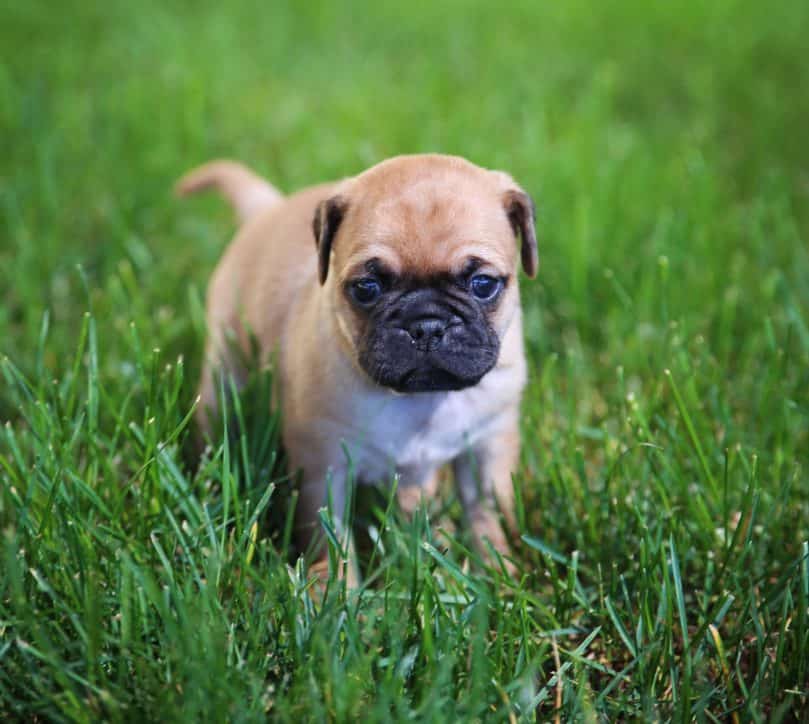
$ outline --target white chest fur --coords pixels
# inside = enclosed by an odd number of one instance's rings
[[[453,459],[501,424],[504,410],[509,409],[520,392],[521,383],[510,370],[495,369],[476,386],[462,391],[400,395],[382,390],[376,395],[363,397],[352,411],[351,430],[345,430],[345,443],[360,481],[370,483],[382,482],[396,472],[402,475],[402,484],[417,484],[437,468]]]

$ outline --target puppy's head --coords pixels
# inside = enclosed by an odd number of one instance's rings
[[[506,174],[485,170],[457,157],[426,155],[392,158],[343,183],[334,196],[320,203],[315,215],[314,231],[317,244],[320,282],[330,296],[342,341],[350,354],[375,383],[405,393],[462,389],[475,384],[497,364],[501,340],[520,306],[517,281],[518,257],[528,277],[537,271],[537,248],[532,200]]]

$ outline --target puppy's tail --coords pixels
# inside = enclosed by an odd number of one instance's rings
[[[217,160],[205,164],[190,171],[179,180],[175,186],[175,193],[179,196],[185,196],[212,188],[217,190],[233,207],[240,222],[244,222],[258,211],[279,202],[283,197],[281,193],[266,181],[242,164],[228,160]]]

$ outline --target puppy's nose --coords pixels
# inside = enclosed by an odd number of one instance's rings
[[[435,317],[423,317],[410,323],[407,330],[411,338],[416,346],[421,349],[435,349],[443,337],[446,329],[446,322],[439,318]]]

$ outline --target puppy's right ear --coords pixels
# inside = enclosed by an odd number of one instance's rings
[[[313,228],[318,256],[318,266],[319,281],[322,286],[327,278],[331,252],[334,237],[343,219],[348,206],[344,198],[338,195],[319,203],[313,219]]]

